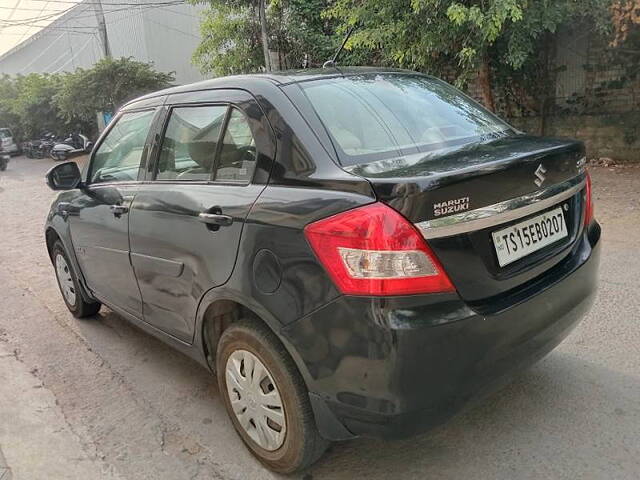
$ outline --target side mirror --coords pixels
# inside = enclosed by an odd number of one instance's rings
[[[77,188],[81,182],[81,173],[76,163],[72,161],[56,165],[48,171],[45,176],[47,185],[53,190],[71,190]]]

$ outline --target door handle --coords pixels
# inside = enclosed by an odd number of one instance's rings
[[[57,206],[57,211],[65,218],[69,215],[69,211],[71,204],[72,203],[66,202],[60,202]]]
[[[60,202],[57,206],[57,212],[65,218],[70,215],[78,216],[80,210],[78,206],[73,204],[69,202]]]
[[[211,225],[222,226],[228,226],[232,225],[234,219],[230,216],[221,214],[203,212],[198,215],[200,221],[207,224]]]
[[[124,205],[110,205],[110,209],[114,215],[114,216],[119,217],[123,214],[128,212],[129,211],[129,207]]]

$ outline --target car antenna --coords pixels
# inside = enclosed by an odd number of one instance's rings
[[[346,44],[352,33],[356,27],[356,23],[350,27],[341,45],[334,55],[333,58],[323,63],[323,68],[336,68],[336,63],[339,56]]]

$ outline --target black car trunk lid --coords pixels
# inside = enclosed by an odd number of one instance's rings
[[[371,182],[378,198],[400,212],[420,228],[427,241],[440,260],[462,297],[467,301],[479,303],[500,295],[508,294],[556,265],[570,254],[576,237],[580,230],[583,199],[581,194],[584,181],[584,145],[577,141],[514,135],[487,142],[450,150],[426,154],[418,154],[348,167],[348,171],[366,178]],[[562,207],[568,236],[503,267],[499,266],[491,233],[558,207]]]

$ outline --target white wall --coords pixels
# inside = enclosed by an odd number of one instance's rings
[[[140,5],[124,7],[108,4],[110,0],[103,0],[103,7],[112,57],[132,57],[138,61],[153,62],[157,70],[165,72],[175,71],[177,84],[191,83],[206,78],[191,63],[191,55],[199,43],[199,14],[203,8],[186,4],[158,7],[150,4],[158,0],[127,0]],[[54,73],[74,70],[79,67],[89,68],[103,57],[103,51],[98,32],[94,6],[95,0],[86,0],[43,30],[0,57],[0,74]]]

